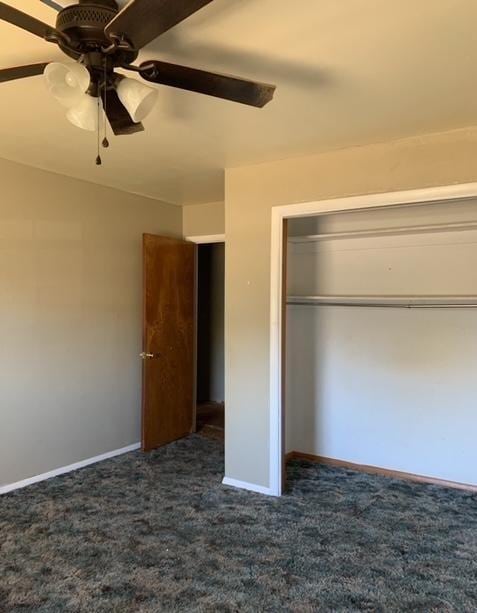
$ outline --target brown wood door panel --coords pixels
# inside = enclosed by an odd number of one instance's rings
[[[194,429],[195,409],[195,284],[196,245],[177,239],[145,234],[143,240],[144,300],[143,327],[143,350],[147,357],[143,361],[142,444],[144,450],[150,450],[188,435]]]

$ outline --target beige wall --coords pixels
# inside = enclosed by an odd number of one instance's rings
[[[184,206],[183,211],[183,236],[199,236],[221,234],[225,233],[225,207],[223,202],[216,202],[197,205]]]
[[[226,255],[226,477],[265,486],[269,485],[269,370],[271,207],[278,205],[329,198],[477,181],[477,129],[469,129],[369,146],[349,149],[303,158],[226,170],[225,200],[227,248]]]
[[[140,375],[142,275],[141,268],[141,234],[147,232],[181,236],[182,210],[174,206],[0,160],[0,485],[10,483],[137,442],[140,437]],[[92,166],[91,173],[102,171]]]

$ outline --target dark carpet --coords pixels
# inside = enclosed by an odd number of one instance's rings
[[[320,611],[477,611],[477,495],[460,491],[410,483],[297,461],[289,467],[289,492],[279,500],[222,486],[223,458],[220,442],[195,435],[148,455],[130,454],[0,497],[0,608],[2,612],[243,611],[297,612]]]

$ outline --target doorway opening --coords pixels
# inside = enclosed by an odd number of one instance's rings
[[[225,268],[225,243],[212,243],[210,244],[198,244],[197,252],[197,344],[196,387],[196,431],[206,436],[224,441],[224,294]]]

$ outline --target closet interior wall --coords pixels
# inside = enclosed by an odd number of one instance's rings
[[[418,309],[374,307],[300,305],[288,304],[287,310],[286,395],[286,450],[469,484],[477,485],[477,448],[475,444],[477,383],[477,308],[432,308]],[[440,296],[454,300],[461,296],[477,296],[477,201],[467,201],[338,214],[289,220],[287,292],[289,296],[371,296],[384,300],[391,296]]]

